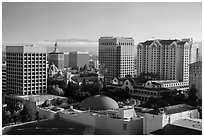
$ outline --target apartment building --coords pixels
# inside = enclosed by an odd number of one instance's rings
[[[137,46],[137,73],[138,75],[144,72],[147,73],[152,73],[159,74],[161,80],[173,80],[188,81],[189,79],[189,53],[191,42],[185,39],[181,40],[174,39],[172,40],[164,40],[157,39],[153,40],[148,40],[144,42],[140,42]]]

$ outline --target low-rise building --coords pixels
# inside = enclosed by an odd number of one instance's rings
[[[137,85],[133,78],[114,78],[111,84],[106,87],[110,88],[113,92],[115,89],[119,89],[127,91],[133,96],[140,100],[145,101],[147,101],[149,97],[159,98],[163,96],[164,95],[169,95],[174,96],[178,94],[179,92],[184,93],[189,89],[189,83],[188,81],[182,82],[177,81],[179,80],[167,80],[147,81],[145,84],[141,85]]]
[[[189,88],[189,81],[180,82],[177,80],[155,80],[157,81],[153,80],[151,80],[147,81],[144,85],[145,87],[154,88],[164,88],[177,90],[182,91],[187,91]]]
[[[142,134],[142,129],[143,119],[137,116],[133,107],[129,106],[124,107],[120,109],[117,103],[117,102],[110,98],[106,96],[99,95],[93,96],[87,98],[80,103],[80,104],[68,107],[62,107],[56,108],[53,112],[53,108],[39,108],[42,110],[38,112],[44,114],[44,116],[40,114],[40,116],[46,117],[46,113],[48,113],[49,110],[49,114],[47,117],[50,117],[49,118],[54,116],[54,114],[59,116],[61,118],[77,123],[93,127],[95,131],[95,134],[117,134],[121,135],[136,134]],[[43,110],[46,111],[46,112],[42,112]],[[57,114],[55,113],[58,112]]]
[[[202,119],[183,118],[178,120],[177,120],[170,124],[168,124],[161,129],[155,131],[150,134],[157,135],[202,135]]]
[[[167,125],[168,124],[170,124],[180,119],[185,118],[199,118],[199,113],[197,109],[197,108],[185,104],[182,104],[178,105],[170,106],[166,107],[157,109],[155,109],[146,113],[145,114],[143,120],[143,134],[149,134],[154,131],[161,129]]]

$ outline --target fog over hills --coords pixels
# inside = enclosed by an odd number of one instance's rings
[[[37,42],[3,42],[2,47],[2,51],[5,52],[6,48],[6,46],[11,46],[28,45],[35,45],[44,46],[48,49],[47,50],[48,53],[54,50],[54,45],[57,40],[58,44],[58,47],[59,51],[65,52],[78,51],[84,51],[88,52],[93,55],[97,55],[98,53],[98,43],[99,42],[86,39],[59,39],[55,40],[48,40]]]
[[[2,47],[2,51],[5,52],[6,48],[6,46],[14,46],[25,45],[29,45],[33,44],[34,45],[44,46],[48,49],[47,50],[48,53],[53,51],[54,49],[54,45],[57,40],[58,44],[58,47],[59,51],[66,52],[77,51],[88,52],[92,55],[98,55],[98,41],[91,40],[87,39],[78,39],[74,38],[72,39],[64,39],[48,40],[36,42],[3,42]],[[199,54],[202,55],[202,41],[194,42],[195,44],[196,42],[199,48]],[[134,55],[136,55],[136,47],[133,49]],[[135,43],[136,46],[138,43]]]

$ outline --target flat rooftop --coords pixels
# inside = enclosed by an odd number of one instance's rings
[[[202,119],[180,119],[170,124],[168,124],[163,128],[155,131],[150,134],[157,135],[202,135]]]
[[[190,106],[186,104],[180,104],[178,105],[170,106],[157,109],[155,109],[151,111],[150,111],[146,113],[157,115],[162,111],[160,110],[164,111],[165,114],[168,115],[176,113],[178,113],[182,112],[197,109],[194,107]]]
[[[24,123],[20,125],[16,125],[4,128],[2,132],[3,135],[82,135],[84,132],[87,126],[86,126],[69,121],[65,120],[61,118],[53,118],[55,119],[42,120],[38,122],[38,121],[31,122],[27,123]]]
[[[173,122],[172,125],[185,127],[188,128],[196,130],[202,131],[202,119],[190,118],[186,118],[184,119],[180,119]]]

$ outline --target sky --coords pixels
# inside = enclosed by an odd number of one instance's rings
[[[54,2],[29,2],[25,3],[19,2],[3,2],[2,7],[2,42],[26,42],[62,39],[87,39],[96,41],[103,36],[132,36],[135,40],[136,43],[154,38],[166,38],[164,39],[176,38],[180,39],[192,37],[195,41],[202,41],[202,2],[178,2],[170,3],[166,2],[162,3],[156,2],[151,3],[149,2],[142,3],[136,2],[130,3],[118,2],[109,3],[111,2],[103,3],[98,2],[96,3],[87,2],[83,3],[78,2],[76,3],[66,2],[62,3]]]

